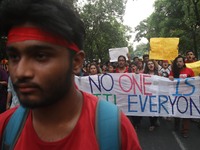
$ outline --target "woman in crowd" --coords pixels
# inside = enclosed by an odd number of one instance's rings
[[[89,70],[89,74],[92,75],[100,74],[99,68],[96,64],[92,63],[93,64],[90,64]]]
[[[137,63],[138,74],[139,73],[143,73],[144,71],[144,64],[142,60],[143,59],[139,59]]]
[[[157,75],[159,75],[158,71],[155,66],[156,66],[156,62],[153,60],[148,60],[145,67],[144,72],[144,74]],[[155,130],[155,127],[158,126],[158,117],[149,117],[150,123],[149,131],[151,131]]]
[[[129,65],[129,69],[130,71],[128,72],[134,73],[138,73],[138,69],[136,64],[137,63],[133,62]]]

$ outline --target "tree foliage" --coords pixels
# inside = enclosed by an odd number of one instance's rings
[[[123,16],[125,11],[126,1],[128,0],[88,0],[86,4],[81,8],[81,16],[85,24],[86,34],[86,38],[85,45],[84,49],[86,53],[86,57],[88,60],[97,59],[101,59],[101,61],[105,61],[109,59],[108,53],[108,49],[111,48],[120,47],[124,47],[128,46],[128,40],[129,40],[131,36],[129,34],[131,31],[130,27],[123,25]]]
[[[109,48],[122,47],[126,47],[128,46],[128,42],[131,36],[128,34],[131,32],[131,28],[127,26],[123,25],[123,18],[125,11],[127,0],[60,0],[61,2],[65,2],[69,3],[72,7],[72,8],[76,8],[80,15],[84,23],[85,23],[86,37],[84,49],[86,53],[86,56],[87,60],[100,59],[102,60],[100,61],[105,61],[109,60],[108,51]],[[1,50],[0,57],[1,58],[5,57],[5,52],[3,51],[5,46],[5,40],[1,38],[0,42],[0,46]],[[132,48],[130,44],[129,46],[131,48]]]
[[[191,49],[195,51],[196,57],[200,48],[200,44],[196,41],[200,41],[200,22],[199,18],[200,6],[200,0],[175,0],[177,1],[171,0],[157,0],[154,4],[155,10],[149,17],[141,22],[140,23],[135,29],[137,33],[135,40],[139,41],[144,37],[150,40],[150,38],[155,37],[179,37],[180,39],[179,48],[179,52],[184,54],[186,50]]]
[[[144,54],[148,54],[149,45],[144,43],[140,43],[142,44],[137,45],[136,50],[132,53],[132,57],[136,57],[135,56],[142,58],[142,57]]]

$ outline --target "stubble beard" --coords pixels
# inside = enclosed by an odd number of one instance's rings
[[[54,82],[50,82],[48,89],[43,90],[43,89],[40,88],[41,92],[43,95],[41,99],[37,101],[23,100],[21,100],[19,99],[21,105],[26,108],[32,109],[46,107],[53,105],[62,100],[64,100],[64,97],[69,94],[70,90],[70,89],[72,86],[72,68],[70,68],[65,74],[65,80],[63,80],[61,81],[60,79],[56,78]]]

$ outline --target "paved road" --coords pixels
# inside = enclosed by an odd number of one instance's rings
[[[159,118],[160,123],[160,127],[158,127],[153,131],[151,132],[148,130],[149,126],[149,121],[148,117],[144,117],[141,122],[140,128],[138,129],[137,130],[138,137],[142,148],[144,150],[200,150],[200,128],[197,127],[197,123],[192,121],[191,120],[189,136],[188,138],[184,138],[178,133],[173,130],[173,120],[169,121],[162,118]]]

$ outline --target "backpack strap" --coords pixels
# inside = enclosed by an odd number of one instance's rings
[[[3,134],[2,145],[2,150],[7,150],[14,149],[14,147],[16,143],[23,128],[25,122],[28,115],[29,110],[21,106],[19,106],[15,112],[13,114],[8,122],[6,126]]]
[[[97,105],[96,114],[96,129],[95,127],[97,139],[99,144],[100,150],[120,150],[121,148],[121,126],[120,119],[121,121],[120,112],[117,106],[105,100],[99,100]]]

